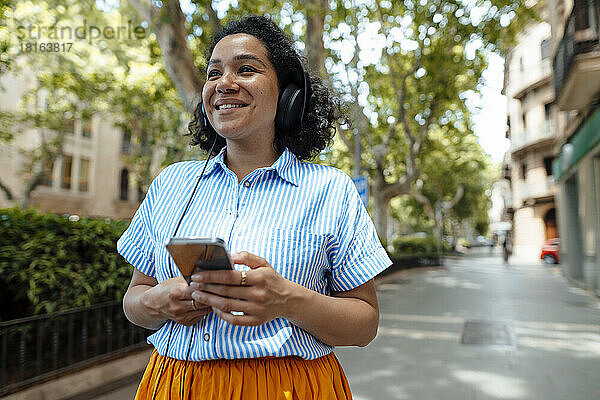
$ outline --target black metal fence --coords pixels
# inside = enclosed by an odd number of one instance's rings
[[[119,300],[90,306],[54,313],[0,322],[0,396],[20,390],[28,386],[118,355],[127,352],[146,347],[146,338],[151,331],[132,325],[124,315]]]

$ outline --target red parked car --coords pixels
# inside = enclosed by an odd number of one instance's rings
[[[559,254],[559,250],[560,238],[554,238],[546,241],[542,247],[540,258],[542,260],[547,264],[554,264],[560,262]]]

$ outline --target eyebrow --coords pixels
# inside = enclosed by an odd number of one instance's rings
[[[253,60],[259,62],[262,66],[266,68],[268,66],[259,58],[251,54],[241,54],[234,56],[234,60]],[[222,61],[221,59],[211,59],[208,63],[207,67],[208,66],[215,64],[219,64],[223,62]]]

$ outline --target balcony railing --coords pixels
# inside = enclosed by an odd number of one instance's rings
[[[530,87],[546,78],[550,78],[552,72],[550,59],[547,58],[534,65],[526,65],[522,71],[518,69],[509,71],[509,78],[507,92],[511,97],[517,98],[521,98],[523,93]]]
[[[551,176],[549,176],[544,179],[537,180],[533,182],[526,182],[521,185],[519,189],[519,195],[522,201],[530,199],[535,199],[547,197],[551,196],[555,193],[553,192],[554,178]]]
[[[511,144],[510,148],[511,152],[516,151],[524,147],[539,141],[549,138],[553,137],[555,133],[554,127],[551,121],[545,121],[544,123],[534,128],[522,131],[517,134],[513,136],[511,134]]]
[[[92,306],[55,313],[0,322],[0,396],[17,391],[41,381],[47,380],[75,369],[90,365],[103,359],[146,346],[146,338],[150,331],[134,326],[125,318],[119,300]]]
[[[589,51],[599,44],[598,29],[598,17],[600,5],[600,0],[575,0],[572,12],[568,18],[564,28],[564,33],[559,45],[553,62],[554,84],[556,97],[558,97],[563,86],[567,78],[575,56]]]

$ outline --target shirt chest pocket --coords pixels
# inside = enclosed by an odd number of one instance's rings
[[[326,254],[327,236],[298,231],[275,229],[267,231],[254,231],[242,233],[238,236],[239,240],[233,240],[232,245],[232,251],[246,251],[265,258],[280,275],[289,280],[321,293],[325,293],[330,264]]]

